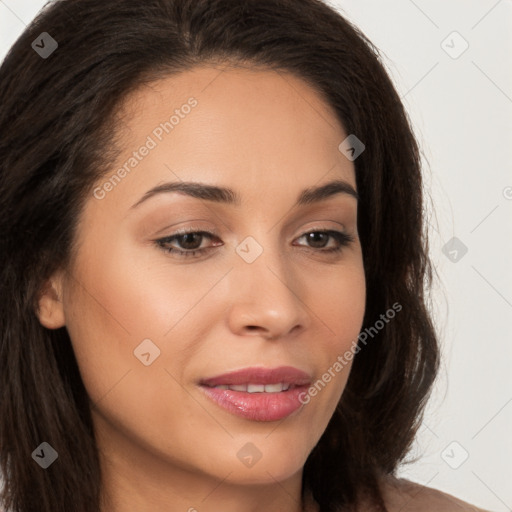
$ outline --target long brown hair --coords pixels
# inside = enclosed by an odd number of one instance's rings
[[[56,270],[67,266],[79,215],[94,183],[106,172],[115,155],[116,109],[124,97],[142,84],[209,62],[241,63],[291,72],[311,85],[331,105],[348,134],[355,134],[365,145],[365,150],[354,162],[359,196],[358,229],[362,245],[367,287],[367,300],[363,329],[373,337],[356,355],[346,388],[327,429],[305,463],[302,490],[310,489],[323,512],[354,510],[365,496],[382,510],[386,510],[379,489],[380,476],[393,473],[410,448],[438,367],[438,345],[426,298],[432,279],[423,210],[422,182],[419,150],[406,112],[373,44],[354,26],[321,0],[58,0],[48,4],[13,45],[0,68],[0,424],[0,462],[4,480],[1,502],[13,512],[98,512],[101,484],[99,462],[87,396],[66,329],[48,330],[41,326],[35,313],[38,294],[44,281]],[[58,461],[43,472],[30,455],[45,440],[58,452]],[[45,31],[59,44],[53,53],[43,58],[31,45]],[[381,330],[375,329],[374,323],[397,302],[401,312]]]

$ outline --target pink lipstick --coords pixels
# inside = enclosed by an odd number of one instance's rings
[[[311,381],[311,377],[305,372],[290,366],[284,366],[270,369],[259,367],[251,367],[201,380],[200,387],[208,397],[221,407],[230,412],[241,417],[255,421],[275,421],[285,418],[297,410],[303,405],[299,398],[302,392],[306,391]]]

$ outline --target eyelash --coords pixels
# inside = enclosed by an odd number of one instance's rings
[[[210,239],[211,239],[217,236],[213,233],[205,231],[195,231],[192,229],[184,229],[171,235],[154,241],[160,249],[169,254],[172,253],[176,254],[180,258],[188,258],[203,254],[213,247],[201,248],[203,249],[183,250],[177,249],[174,247],[167,247],[166,245],[179,238],[185,235],[190,234],[205,236]],[[336,247],[328,249],[321,249],[309,248],[316,252],[327,253],[332,254],[341,252],[343,248],[347,247],[355,240],[353,236],[343,232],[332,230],[311,230],[301,235],[300,238],[312,233],[319,233],[326,234],[335,239],[338,244]]]

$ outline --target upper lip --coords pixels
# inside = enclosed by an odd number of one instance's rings
[[[312,378],[306,372],[290,366],[282,366],[275,368],[250,367],[226,373],[209,378],[200,380],[200,385],[213,386],[226,385],[249,384],[269,384],[286,383],[298,386],[309,384]]]

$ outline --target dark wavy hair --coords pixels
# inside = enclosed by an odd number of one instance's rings
[[[150,82],[202,65],[249,66],[292,73],[313,87],[334,110],[348,134],[355,134],[367,148],[354,162],[359,196],[358,229],[362,246],[367,288],[367,299],[363,329],[373,326],[376,320],[397,301],[403,309],[357,354],[343,395],[321,439],[309,455],[304,468],[302,490],[310,489],[322,512],[353,510],[367,498],[380,510],[386,510],[380,485],[383,475],[394,475],[399,463],[404,461],[416,433],[439,366],[438,340],[431,317],[429,296],[433,275],[428,249],[419,148],[405,109],[385,69],[379,50],[354,26],[331,7],[319,0],[58,0],[47,4],[10,49],[0,68],[0,467],[5,481],[0,503],[13,512],[98,512],[102,481],[88,398],[65,326],[52,331],[41,326],[36,313],[39,294],[45,281],[58,269],[68,266],[80,213],[96,181],[107,172],[116,154],[115,139],[118,107],[127,94]],[[43,472],[30,455],[43,440],[48,442],[59,452],[58,462]],[[30,46],[42,32],[48,32],[58,43],[57,50],[44,59]]]

